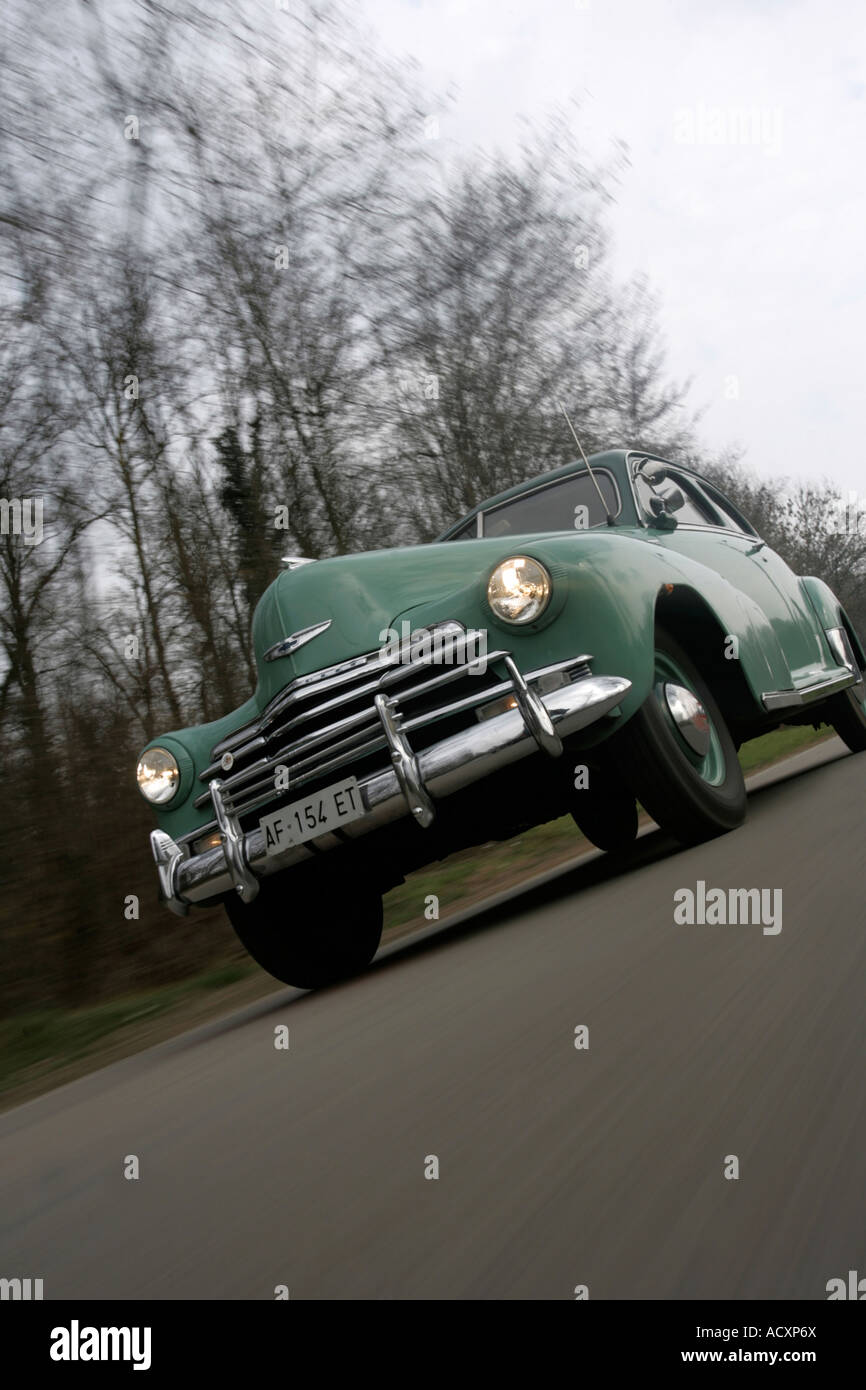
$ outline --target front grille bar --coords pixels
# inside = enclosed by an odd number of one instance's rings
[[[237,797],[249,779],[284,764],[295,763],[297,755],[328,745],[327,749],[345,747],[347,752],[354,752],[350,738],[339,739],[341,735],[357,730],[369,733],[365,726],[376,726],[375,706],[372,702],[368,708],[343,718],[283,746],[273,755],[222,779],[224,790]],[[391,682],[397,673],[392,671],[341,696],[305,711],[288,722],[279,733],[284,734],[299,724],[321,715],[349,701],[354,701],[369,693],[374,696],[386,688],[394,704],[412,701],[466,675],[469,669],[468,665],[456,665],[404,691],[392,689]],[[462,702],[464,709],[491,699],[490,687],[486,687]],[[429,714],[416,716],[411,722],[414,728],[442,717],[440,710],[433,710]],[[221,763],[214,762],[200,774],[200,780],[207,781],[222,772]],[[406,675],[419,673],[428,662],[419,661],[402,669]],[[487,655],[488,663],[504,658],[509,654],[504,651],[496,651]],[[206,792],[199,795],[194,803],[197,808],[207,804],[210,795]],[[312,760],[306,757],[298,765],[299,769],[309,767]],[[253,751],[258,745],[260,740],[254,740],[243,746]],[[303,780],[311,780],[315,772]]]
[[[402,792],[411,813],[422,827],[430,826],[435,815],[434,805],[424,785],[415,756],[402,731],[402,716],[397,710],[394,700],[381,693],[375,697],[375,706],[383,727],[390,751],[395,773]]]
[[[347,761],[359,759],[389,747],[374,707],[333,724],[241,769],[231,778],[221,779],[223,798],[244,799],[244,805],[238,808],[239,814],[249,814],[275,797],[274,773],[298,752],[310,750],[342,731],[345,737],[326,748],[329,756],[321,761],[312,756],[294,764],[291,780],[293,787],[301,787],[345,765]],[[510,670],[508,678],[475,693],[413,716],[401,710],[403,732],[409,734],[434,722],[469,710],[513,693],[517,702],[521,704]],[[567,661],[536,669],[525,676],[530,702],[537,698],[529,683],[564,670],[589,669],[590,656],[583,654]],[[443,673],[423,685],[426,694],[432,685],[444,685],[466,670],[462,667]],[[534,735],[540,743],[549,742],[551,752],[556,745],[538,723]],[[194,804],[198,809],[212,801],[209,790],[196,797]],[[393,694],[389,698],[399,708],[400,699],[413,697],[416,687],[411,691]],[[190,839],[200,837],[214,827],[212,822],[205,827],[199,827]],[[525,715],[528,708],[530,721],[534,719],[533,707],[524,698],[521,707]],[[509,655],[497,652],[487,658],[492,661]]]
[[[551,718],[541,698],[529,685],[510,656],[505,656],[504,662],[512,682],[515,699],[527,726],[541,749],[554,757],[560,756],[563,750],[563,744],[555,729]]]
[[[264,758],[226,779],[213,778],[207,790],[194,801],[197,807],[212,803],[216,825],[223,834],[230,873],[240,895],[249,902],[258,890],[257,881],[245,864],[242,851],[243,833],[238,819],[272,803],[275,797],[274,771],[304,751],[308,756],[292,763],[291,784],[295,789],[368,755],[387,750],[407,806],[420,825],[429,826],[436,810],[421,778],[416,757],[406,735],[440,719],[513,694],[526,725],[540,748],[551,756],[559,756],[563,746],[542,700],[530,683],[554,673],[574,672],[583,666],[588,673],[591,657],[585,654],[522,675],[509,653],[496,651],[487,660],[503,660],[508,678],[473,694],[411,717],[399,704],[432,691],[466,674],[466,665],[447,670],[406,691],[376,689],[373,706],[303,737],[269,758]],[[200,838],[214,823],[196,829],[195,838]],[[321,712],[322,706],[308,712],[309,717]],[[425,663],[416,662],[411,669],[416,672]],[[344,735],[333,743],[334,734]],[[256,747],[258,739],[246,746]],[[360,693],[356,686],[352,699]],[[321,751],[329,755],[322,761]]]
[[[220,779],[215,779],[211,784],[210,793],[218,826],[222,834],[223,842],[222,846],[227,866],[238,895],[247,903],[253,900],[259,892],[259,881],[248,865],[244,850],[244,834],[235,814],[223,797]]]
[[[407,724],[396,697],[378,691],[374,698],[374,709],[382,734],[372,743],[387,747],[400,791],[410,813],[422,827],[429,827],[435,816],[435,805],[425,785],[416,756],[406,736]],[[544,702],[529,681],[556,672],[566,673],[574,668],[588,667],[589,657],[584,655],[524,676],[507,652],[503,657],[509,679],[495,688],[509,690],[513,695],[526,729],[541,750],[554,757],[562,753],[563,745]],[[246,858],[244,833],[238,817],[259,806],[257,801],[240,809],[232,802],[232,789],[218,778],[213,778],[207,794],[213,806],[217,824],[222,834],[224,856],[229,875],[239,896],[248,903],[259,892],[259,883]],[[173,883],[178,865],[161,846],[155,846],[154,851],[173,900]],[[267,782],[241,788],[245,796],[268,787],[261,804],[273,801],[274,787]],[[489,688],[470,700],[477,702],[491,700]],[[341,764],[346,759],[342,751],[333,761]],[[321,775],[323,768],[318,764],[314,776]]]
[[[324,702],[313,705],[312,716],[324,710],[335,709],[366,694],[373,696],[378,690],[408,677],[446,657],[458,672],[472,667],[474,657],[462,663],[455,659],[469,654],[474,637],[472,633],[456,634],[436,655],[429,653],[404,661],[405,649],[391,653],[380,649],[318,673],[299,677],[270,702],[258,719],[222,739],[211,751],[212,763],[201,775],[201,780],[207,780],[221,771],[221,757],[228,752],[239,757],[247,743],[276,729],[286,711],[321,692],[339,691],[347,685],[349,689]],[[362,685],[357,685],[358,678],[372,673],[373,679]],[[503,656],[504,651],[487,654],[488,662]],[[311,717],[308,711],[284,727]]]

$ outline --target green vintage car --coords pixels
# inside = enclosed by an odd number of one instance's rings
[[[410,872],[465,847],[504,838],[567,813],[599,848],[618,852],[635,837],[638,800],[664,830],[690,844],[740,826],[747,808],[738,745],[783,723],[831,724],[854,752],[866,749],[866,655],[848,617],[823,581],[796,576],[715,486],[692,470],[644,453],[618,449],[555,470],[484,502],[432,544],[312,561],[290,557],[257,606],[253,631],[259,685],[247,704],[216,722],[163,735],[145,749],[137,766],[140,791],[155,806],[160,828],[151,835],[163,899],[174,912],[222,901],[245,948],[274,977],[297,986],[316,987],[365,967],[378,949],[382,925],[382,895]]]

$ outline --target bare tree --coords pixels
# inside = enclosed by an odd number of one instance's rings
[[[685,435],[679,416],[685,389],[666,381],[652,304],[641,285],[619,293],[607,273],[607,207],[618,167],[592,168],[560,121],[542,137],[529,140],[519,161],[496,157],[475,161],[444,178],[440,188],[420,199],[413,213],[402,297],[386,356],[394,437],[391,480],[407,526],[428,538],[487,496],[570,459],[575,449],[556,406],[560,398],[572,408],[586,449]]]

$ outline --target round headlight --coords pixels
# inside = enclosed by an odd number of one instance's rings
[[[147,750],[141,757],[137,766],[137,778],[139,789],[144,797],[151,803],[165,804],[175,796],[180,780],[180,772],[177,761],[171,753],[159,747],[155,747]]]
[[[547,606],[552,592],[551,579],[544,566],[530,557],[518,556],[507,559],[499,564],[490,576],[487,589],[488,602],[495,615],[504,621],[515,624],[527,624],[538,618]]]

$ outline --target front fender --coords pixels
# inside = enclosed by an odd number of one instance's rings
[[[484,585],[475,581],[431,602],[411,606],[393,620],[396,628],[404,618],[415,628],[450,617],[487,632],[488,648],[507,647],[523,671],[560,660],[579,651],[591,654],[594,672],[626,676],[633,686],[620,711],[626,719],[638,709],[651,689],[654,665],[654,640],[657,604],[674,587],[682,586],[697,595],[719,630],[721,643],[727,635],[737,637],[739,665],[758,711],[764,691],[791,687],[790,668],[767,615],[754,599],[699,562],[676,554],[643,537],[604,532],[592,534],[515,538],[513,550],[539,559],[551,573],[556,591],[556,615],[522,629],[500,622],[491,613],[484,598]]]

